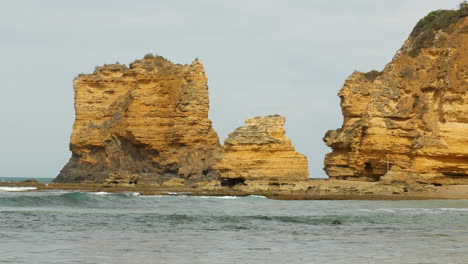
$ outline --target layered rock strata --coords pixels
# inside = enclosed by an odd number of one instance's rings
[[[228,138],[224,141],[224,154],[222,160],[217,164],[213,168],[218,172],[219,176],[227,185],[232,184],[242,183],[247,180],[262,180],[269,181],[276,180],[293,181],[304,180],[308,178],[308,165],[307,158],[300,153],[296,152],[290,140],[286,137],[284,128],[285,118],[278,115],[270,115],[272,116],[258,117],[251,118],[245,121],[245,125],[238,128],[233,132],[229,134]]]
[[[216,163],[222,150],[217,134],[213,129],[208,116],[209,103],[207,81],[203,65],[197,60],[189,65],[174,64],[159,56],[147,55],[144,59],[133,62],[129,66],[114,64],[96,68],[93,74],[83,74],[74,79],[75,103],[76,117],[71,137],[70,148],[72,152],[71,158],[54,182],[118,182],[122,180],[126,183],[149,182],[157,182],[173,178],[201,180],[211,177],[211,166]]]
[[[468,30],[467,5],[462,4],[461,9],[454,11],[441,10],[433,12],[419,22],[408,39],[390,63],[380,72],[373,71],[368,73],[354,72],[347,80],[339,93],[344,120],[341,129],[328,131],[323,141],[334,150],[325,157],[325,171],[332,178],[365,181],[412,181],[424,183],[451,184],[468,184]]]

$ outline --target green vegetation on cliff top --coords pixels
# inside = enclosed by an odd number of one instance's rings
[[[468,2],[464,0],[460,5],[458,10],[439,10],[433,11],[419,21],[414,28],[410,36],[414,41],[411,49],[408,54],[413,57],[415,57],[418,55],[422,48],[428,48],[433,46],[436,31],[441,30],[446,32],[450,32],[450,25],[454,24],[468,15]]]

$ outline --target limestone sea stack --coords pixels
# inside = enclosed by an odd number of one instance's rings
[[[156,182],[174,177],[185,179],[203,180],[211,177],[211,166],[215,164],[222,150],[217,134],[212,128],[212,124],[208,117],[209,102],[207,80],[202,62],[196,60],[190,65],[174,64],[159,56],[147,55],[144,59],[133,62],[129,66],[114,64],[97,67],[93,74],[80,74],[74,81],[76,119],[73,128],[70,146],[72,153],[71,159],[61,171],[55,182],[125,182],[129,183]]]
[[[468,4],[461,4],[460,10],[440,10],[432,12],[418,23],[403,46],[382,72],[373,71],[368,73],[354,72],[347,80],[339,93],[344,120],[341,128],[327,132],[324,141],[334,150],[325,157],[325,171],[332,178],[365,181],[412,181],[424,183],[449,184],[468,184],[468,17]]]
[[[224,142],[224,154],[222,160],[213,167],[219,174],[220,178],[228,182],[238,183],[247,180],[272,180],[295,181],[306,180],[309,174],[307,158],[303,155],[295,151],[290,139],[286,138],[284,126],[285,118],[278,115],[271,115],[269,116],[251,118],[245,121],[245,125],[238,128],[230,134]]]

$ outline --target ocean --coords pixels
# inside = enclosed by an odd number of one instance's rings
[[[20,182],[25,181],[31,179],[33,179],[40,183],[50,183],[55,178],[32,178],[14,177],[0,177],[0,182]]]
[[[124,193],[120,194],[60,191],[41,192],[9,187],[0,187],[0,263],[289,263],[464,263],[468,263],[468,200],[386,201],[284,201],[267,199],[261,196],[233,197],[194,197],[181,195],[159,196],[143,196],[136,193]],[[341,225],[330,224],[335,220],[339,220]]]

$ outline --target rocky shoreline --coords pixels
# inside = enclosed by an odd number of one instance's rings
[[[1,182],[0,187],[35,187],[37,191],[49,191],[56,190],[117,193],[128,192],[137,192],[141,195],[175,195],[198,196],[237,196],[260,195],[271,199],[286,200],[420,200],[443,199],[468,199],[468,185],[455,185],[437,186],[429,184],[407,183],[400,183],[384,184],[377,182],[361,182],[340,180],[310,179],[305,181],[286,183],[288,182],[249,182],[230,187],[223,186],[218,182],[199,183],[190,185],[176,184],[148,184],[142,185],[136,184],[120,185],[85,183],[76,184],[72,183],[45,183],[23,182]]]

